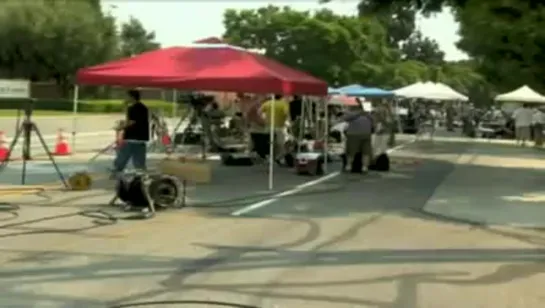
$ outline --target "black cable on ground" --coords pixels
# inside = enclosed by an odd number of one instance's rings
[[[15,219],[19,217],[18,210],[21,208],[17,205],[15,205],[7,203],[0,203],[0,213],[7,214],[6,217],[0,218],[0,222],[3,221],[7,221]]]
[[[217,301],[191,300],[170,300],[168,301],[159,301],[139,302],[123,304],[111,306],[107,308],[119,308],[136,307],[156,305],[203,305],[223,307],[242,308],[260,308],[256,306],[232,303]]]
[[[3,229],[17,227],[29,224],[37,223],[51,220],[81,216],[93,218],[93,223],[101,225],[107,225],[115,223],[120,219],[106,212],[98,210],[84,210],[86,211],[81,211],[64,214],[48,216],[35,219],[27,220],[13,223],[9,224],[0,225],[0,229]],[[9,212],[16,212],[21,208],[16,205],[8,205],[13,209]]]
[[[7,212],[16,211],[20,209],[20,206],[18,205],[3,202],[1,203],[0,204],[0,212]]]

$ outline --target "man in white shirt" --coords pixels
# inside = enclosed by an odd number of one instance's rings
[[[517,145],[526,146],[526,141],[530,139],[531,133],[531,127],[533,116],[533,112],[526,103],[523,106],[516,109],[513,114],[513,118],[515,123],[515,133],[516,141]]]

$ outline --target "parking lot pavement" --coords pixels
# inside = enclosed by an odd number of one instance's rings
[[[490,144],[476,143],[458,159],[456,167],[436,190],[424,208],[428,213],[479,224],[494,225],[507,225],[531,228],[543,228],[545,224],[545,194],[543,190],[543,172],[545,165],[542,152],[532,148],[523,148],[494,143]]]
[[[419,158],[418,164],[398,164],[390,173],[361,176],[340,176],[295,195],[281,198],[246,214],[235,217],[223,209],[188,208],[181,211],[165,212],[148,221],[120,221],[116,224],[98,223],[92,219],[71,215],[77,208],[66,205],[46,206],[36,203],[39,197],[33,196],[35,205],[23,206],[16,218],[3,213],[0,229],[0,296],[4,305],[11,307],[107,307],[115,303],[169,300],[209,300],[263,307],[388,307],[394,308],[445,307],[542,307],[542,286],[545,281],[542,268],[544,236],[537,231],[478,227],[449,223],[421,215],[418,210],[453,168],[457,157],[469,148],[467,144],[412,144],[392,156],[399,161]],[[59,217],[35,222],[31,219],[54,215]],[[232,190],[244,189],[239,181]]]

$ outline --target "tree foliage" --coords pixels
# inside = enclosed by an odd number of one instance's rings
[[[155,40],[155,33],[147,31],[139,20],[133,17],[131,17],[128,22],[124,23],[121,27],[120,36],[121,43],[120,50],[121,55],[125,57],[143,53],[143,52],[156,49],[160,46]]]
[[[527,84],[540,91],[545,92],[545,82],[542,77],[545,72],[544,58],[545,54],[545,34],[542,30],[545,26],[545,6],[542,1],[530,0],[507,0],[501,1],[485,0],[360,0],[360,6],[366,7],[367,15],[381,15],[396,11],[401,7],[409,7],[425,15],[433,14],[447,8],[453,11],[460,28],[459,33],[460,39],[456,46],[470,55],[472,71],[484,76],[488,88],[492,87],[498,92],[510,90],[523,84]],[[406,54],[422,49],[406,44]],[[422,59],[419,54],[415,59]],[[331,2],[324,0],[320,2]]]
[[[386,30],[388,42],[392,47],[398,47],[410,37],[416,30],[416,16],[417,12],[413,5],[401,3],[392,5],[388,7],[384,8],[377,7],[377,3],[369,0],[361,0],[357,6],[359,17],[376,18]]]
[[[490,82],[505,90],[527,84],[541,91],[545,91],[545,82],[543,78],[545,71],[545,34],[543,30],[545,26],[545,7],[533,8],[526,2],[509,0],[497,3],[493,2],[480,2],[472,0],[467,2],[464,8],[459,8],[455,11],[455,15],[460,24],[460,34],[461,38],[457,45],[466,52],[479,64],[477,69],[489,78]]]
[[[392,34],[396,16],[380,15],[373,15],[361,12],[359,17],[335,15],[332,11],[325,9],[314,12],[296,11],[286,7],[267,6],[256,10],[227,10],[224,15],[225,39],[233,44],[248,48],[264,49],[267,55],[287,64],[301,69],[330,82],[334,87],[353,83],[390,88],[398,87],[419,81],[431,79],[448,83],[465,92],[469,92],[474,85],[482,82],[481,76],[473,71],[471,66],[443,62],[444,54],[439,48],[436,42],[424,37],[417,30],[407,34],[399,25],[400,32]],[[411,23],[409,15],[407,23]]]
[[[159,47],[153,40],[154,36],[144,30],[140,23],[131,19],[128,24],[122,26],[122,31],[118,34],[115,17],[101,11],[99,1],[94,0],[80,1],[54,0],[35,0],[31,1],[0,1],[0,39],[2,43],[0,47],[0,75],[5,78],[21,78],[35,80],[54,80],[65,90],[71,82],[74,74],[79,68],[111,60],[126,54],[127,50],[140,52]]]

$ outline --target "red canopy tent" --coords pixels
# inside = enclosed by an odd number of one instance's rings
[[[146,87],[227,92],[239,92],[290,95],[294,94],[324,96],[328,94],[328,87],[326,82],[286,66],[256,53],[232,46],[223,44],[197,44],[192,46],[167,48],[157,50],[91,67],[80,69],[76,75],[77,84],[98,85],[112,85],[136,87]],[[273,188],[273,158],[271,155],[269,165],[269,189]],[[74,102],[74,114],[77,113],[78,90],[76,86]],[[273,127],[271,127],[271,153],[274,139]],[[74,133],[76,125],[74,120]]]
[[[213,44],[209,45],[166,48],[119,60],[79,70],[76,76],[77,84],[132,86],[215,91],[224,92],[239,92],[256,93],[301,94],[323,96],[327,95],[327,83],[307,74],[288,67],[275,61],[255,53],[228,45]]]

